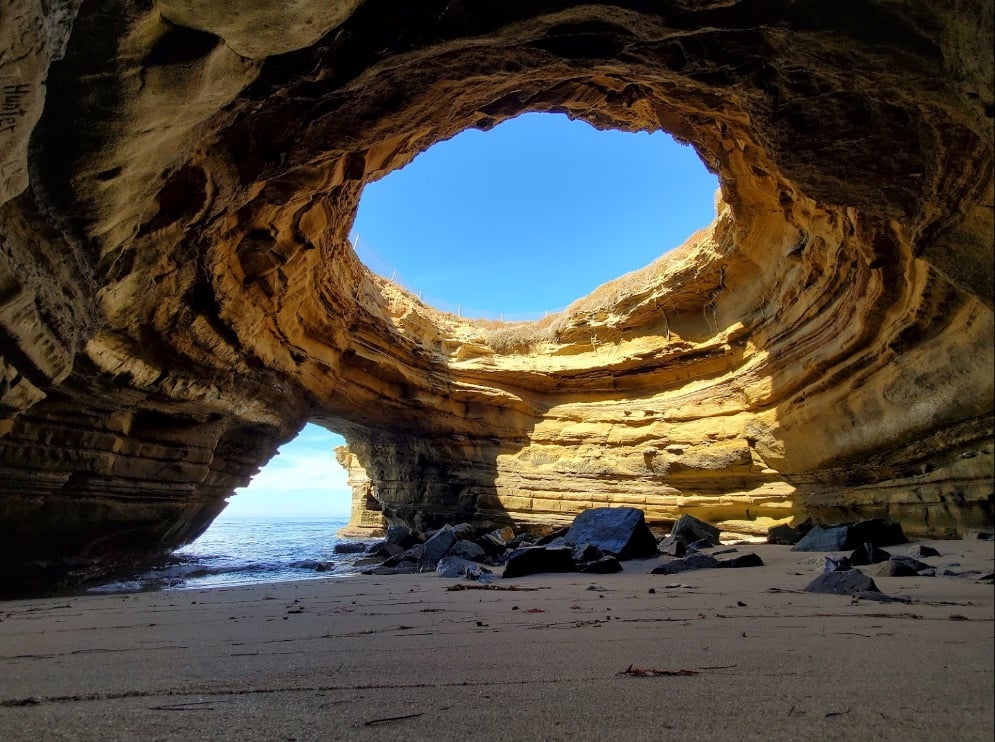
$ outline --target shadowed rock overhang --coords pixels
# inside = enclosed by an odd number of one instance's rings
[[[102,2],[13,0],[0,7],[0,546],[0,573],[24,582],[91,576],[187,542],[205,529],[231,494],[309,419],[345,434],[355,477],[390,517],[426,528],[447,519],[554,524],[591,505],[636,504],[655,523],[689,512],[731,531],[760,532],[783,518],[892,516],[911,534],[946,535],[991,524],[993,491],[993,4],[896,2],[670,3],[342,2],[246,2],[237,15],[187,0]],[[559,111],[602,128],[666,131],[693,146],[722,184],[718,219],[676,251],[595,291],[544,322],[493,327],[440,313],[364,268],[346,240],[363,186],[469,126],[485,129],[526,111]]]

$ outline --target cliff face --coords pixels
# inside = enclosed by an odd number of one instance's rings
[[[993,3],[863,2],[840,10],[818,2],[752,7],[733,2],[573,4],[326,2],[255,0],[234,17],[180,0],[156,3],[12,0],[0,9],[0,87],[0,564],[8,575],[92,574],[193,539],[284,441],[310,419],[340,431],[386,515],[425,526],[453,518],[553,523],[595,503],[637,504],[655,521],[690,512],[736,531],[761,531],[782,517],[892,515],[912,533],[943,534],[993,521]],[[466,127],[487,128],[525,111],[558,111],[606,128],[666,130],[691,144],[721,179],[718,221],[670,256],[605,286],[545,323],[493,329],[440,314],[364,269],[346,241],[362,186]]]

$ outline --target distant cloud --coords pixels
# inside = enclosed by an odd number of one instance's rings
[[[294,440],[284,445],[276,456],[255,476],[247,487],[237,489],[224,514],[231,516],[275,517],[282,516],[348,516],[350,511],[351,491],[346,483],[347,474],[334,457],[333,449],[344,442],[343,438],[310,423]]]

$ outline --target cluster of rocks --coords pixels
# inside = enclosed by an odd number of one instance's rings
[[[682,516],[667,537],[658,540],[646,523],[643,512],[635,508],[591,508],[580,513],[569,527],[544,535],[514,532],[510,527],[480,532],[468,524],[447,525],[429,534],[421,534],[401,525],[390,526],[385,540],[373,544],[357,563],[365,574],[386,575],[435,571],[441,575],[488,581],[495,574],[487,567],[503,567],[503,578],[515,578],[538,573],[575,572],[604,574],[622,571],[621,561],[662,557],[662,562],[653,569],[653,573],[671,574],[695,569],[761,566],[764,562],[755,554],[738,554],[728,557],[735,549],[706,552],[719,546],[719,531],[713,526],[690,516]]]
[[[900,545],[908,542],[899,523],[883,519],[872,519],[858,522],[830,525],[804,525],[797,527],[780,526],[770,532],[768,539],[769,543],[792,544],[792,551],[809,552],[828,552],[813,563],[820,573],[805,589],[810,592],[860,596],[877,599],[881,592],[871,577],[932,577],[936,575],[966,577],[991,581],[992,576],[974,572],[957,572],[948,568],[938,573],[937,568],[920,560],[941,555],[937,550],[925,544],[914,545],[906,555],[895,555],[881,547]]]

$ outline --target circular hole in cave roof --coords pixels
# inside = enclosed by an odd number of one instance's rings
[[[560,114],[531,113],[509,120],[486,132],[470,129],[431,147],[404,167],[365,187],[353,230],[353,242],[367,267],[416,294],[435,308],[467,317],[513,320],[535,319],[560,310],[606,282],[645,266],[714,220],[717,178],[705,168],[692,147],[678,143],[666,133],[603,131]]]

